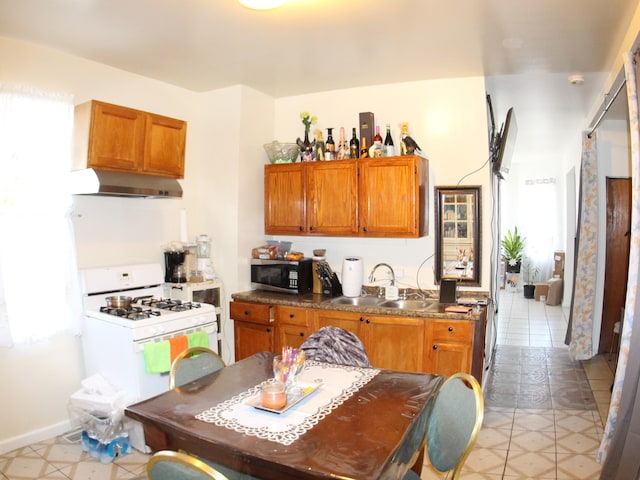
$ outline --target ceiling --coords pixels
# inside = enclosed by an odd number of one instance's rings
[[[0,36],[12,37],[45,46],[198,92],[243,84],[275,97],[369,85],[452,77],[521,75],[537,80],[532,88],[551,93],[562,103],[567,88],[581,89],[568,83],[568,74],[608,71],[639,0],[288,0],[282,8],[269,11],[252,11],[238,4],[237,0],[0,0]],[[516,88],[509,98],[496,92],[500,105],[515,105],[530,98],[532,91]],[[558,74],[546,86],[540,83],[550,74]],[[497,79],[492,87],[500,89]]]

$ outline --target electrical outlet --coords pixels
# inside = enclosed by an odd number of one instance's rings
[[[398,269],[394,269],[395,276],[397,280],[403,279],[404,277],[404,269],[402,268],[396,268]]]

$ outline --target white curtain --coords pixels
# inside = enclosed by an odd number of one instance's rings
[[[522,222],[522,233],[526,239],[525,246],[525,269],[530,268],[526,265],[530,262],[532,271],[531,275],[536,277],[530,281],[545,282],[550,278],[553,270],[553,254],[558,247],[557,243],[559,239],[557,211],[559,202],[556,178],[550,178],[533,178],[525,180],[524,194],[527,201],[522,204],[522,218],[527,220]]]
[[[597,240],[598,220],[598,191],[597,187],[598,171],[596,140],[596,135],[582,132],[582,154],[580,174],[580,185],[576,253],[574,272],[574,282],[569,321],[565,342],[569,347],[570,352],[577,360],[585,360],[593,357],[593,334],[595,294],[595,281],[597,274],[597,256],[598,244]]]
[[[70,220],[71,198],[68,185],[73,114],[73,99],[71,95],[46,93],[27,88],[0,84],[0,203],[0,342],[0,346],[39,341],[60,332],[78,332],[81,310],[72,226]]]
[[[635,328],[635,319],[640,317],[640,298],[638,294],[640,274],[640,116],[639,111],[637,66],[640,53],[633,54],[629,52],[625,54],[624,63],[629,113],[631,153],[632,187],[631,232],[627,289],[625,304],[625,313],[622,325],[620,348],[609,412],[604,434],[598,454],[598,460],[604,462],[601,474],[602,480],[634,480],[640,477],[640,459],[638,447],[640,443],[640,329]]]

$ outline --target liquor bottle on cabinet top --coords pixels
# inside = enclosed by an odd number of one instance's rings
[[[365,158],[369,157],[369,151],[367,147],[366,137],[362,137],[361,143],[360,158]]]
[[[333,127],[331,128],[327,128],[328,134],[327,133],[327,138],[325,144],[325,148],[326,150],[325,155],[327,160],[334,160],[336,159],[335,154],[335,143],[333,139],[332,134]]]
[[[373,142],[375,143],[377,142],[382,143],[383,141],[382,137],[380,133],[380,126],[378,125],[376,125],[375,130],[375,134],[373,138]]]
[[[358,158],[360,154],[360,146],[359,141],[356,135],[356,130],[355,126],[352,130],[352,137],[349,143],[350,149],[350,158]]]
[[[392,138],[389,124],[387,124],[386,127],[386,136],[384,142],[386,154],[386,156],[395,156],[395,147]]]
[[[373,138],[373,142],[369,149],[369,157],[374,158],[379,158],[384,156],[384,147],[379,125],[376,125],[375,130],[375,134]]]

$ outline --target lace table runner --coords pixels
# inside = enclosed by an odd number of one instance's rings
[[[278,414],[258,409],[247,404],[248,400],[259,394],[261,385],[275,380],[270,379],[197,415],[197,419],[250,435],[287,445],[292,443],[349,398],[380,372],[376,369],[338,365],[306,360],[304,369],[300,375],[299,381],[320,382],[320,388],[282,414]]]

